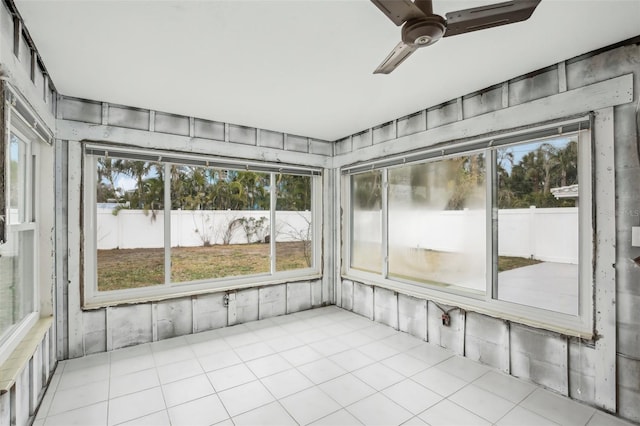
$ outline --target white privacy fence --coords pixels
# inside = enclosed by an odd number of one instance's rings
[[[498,216],[498,251],[501,256],[531,257],[543,261],[578,264],[578,208],[531,208],[526,209],[500,209]],[[393,246],[472,254],[485,252],[486,248],[486,215],[485,210],[427,211],[394,209],[389,214],[389,246]],[[353,216],[353,234],[356,241],[374,243],[381,241],[381,219],[380,212],[356,211]]]
[[[242,244],[250,242],[263,241],[272,234],[269,218],[269,211],[206,211],[172,210],[171,215],[171,247],[190,247],[208,244]],[[97,249],[155,248],[164,246],[164,212],[145,212],[141,210],[120,210],[115,216],[109,209],[97,208]],[[311,237],[311,213],[307,211],[302,212],[292,211],[276,211],[275,233],[277,242],[302,241]],[[246,228],[242,226],[241,219],[245,220]]]

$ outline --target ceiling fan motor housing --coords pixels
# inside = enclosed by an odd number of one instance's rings
[[[436,15],[433,15],[422,18],[413,19],[406,22],[402,28],[402,40],[405,44],[412,45],[416,47],[423,47],[428,46],[436,42],[443,36],[446,29],[446,21],[440,16]]]

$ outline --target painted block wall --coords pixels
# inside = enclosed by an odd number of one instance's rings
[[[83,278],[81,209],[82,155],[81,142],[89,140],[95,143],[123,144],[143,148],[167,149],[211,155],[328,168],[333,150],[333,143],[265,130],[141,109],[74,98],[60,97],[57,125],[58,136],[66,142],[58,161],[66,168],[68,178],[64,185],[64,206],[68,213],[68,233],[60,235],[67,250],[61,249],[57,255],[68,252],[68,290],[65,296],[65,315],[70,319],[62,324],[63,332],[58,343],[63,347],[67,357],[72,358],[223,327],[295,312],[333,303],[333,295],[328,272],[321,279],[312,281],[292,279],[284,283],[265,286],[260,280],[233,291],[214,291],[207,293],[177,296],[153,301],[113,305],[96,309],[82,310],[81,298]],[[322,240],[328,243],[332,225],[328,223],[323,231],[327,236]]]
[[[477,313],[440,305],[424,298],[379,288],[372,283],[345,277],[337,282],[337,304],[343,308],[392,326],[457,353],[542,385],[559,393],[609,411],[625,419],[640,422],[640,265],[634,260],[640,257],[640,248],[631,246],[631,227],[640,225],[640,144],[639,136],[640,113],[637,109],[640,83],[640,45],[635,41],[575,58],[483,91],[425,110],[426,123],[413,127],[413,135],[395,138],[405,117],[373,128],[374,140],[380,134],[379,146],[361,147],[348,137],[337,142],[334,160],[335,167],[376,158],[383,152],[387,155],[401,152],[400,148],[419,149],[419,137],[425,130],[439,140],[447,141],[447,126],[512,106],[524,104],[625,75],[632,74],[634,101],[612,107],[613,145],[615,168],[615,206],[595,206],[598,218],[614,218],[615,230],[603,242],[614,255],[613,262],[603,266],[603,259],[598,251],[594,260],[600,269],[611,266],[611,272],[605,270],[604,275],[615,273],[614,289],[604,288],[599,280],[603,273],[597,274],[595,285],[598,341],[587,341]],[[441,322],[442,309],[452,309],[450,327],[444,327]],[[400,320],[397,326],[387,319],[395,310]],[[602,318],[600,311],[610,311],[613,318]],[[591,99],[583,99],[588,113]],[[614,300],[616,308],[609,310],[610,300]]]
[[[55,322],[51,324],[35,343],[35,349],[28,354],[27,358],[20,357],[17,379],[9,388],[7,392],[0,392],[0,425],[25,425],[32,421],[41,402],[48,383],[54,373],[57,363]],[[52,83],[37,65],[31,78],[31,50],[21,35],[19,41],[20,51],[16,57],[13,50],[14,42],[14,20],[5,3],[0,2],[0,76],[8,81],[9,83],[29,105],[42,124],[51,129],[55,128],[56,95]],[[53,232],[54,224],[54,212],[42,212],[39,219],[40,233],[39,261],[40,289],[40,309],[41,317],[47,317],[54,314],[55,293],[53,279],[55,275],[53,252],[55,237]],[[53,179],[49,177],[54,174],[54,148],[42,145],[40,160],[42,180],[51,185],[43,188],[42,201],[43,205],[53,205]],[[6,364],[0,364],[0,370],[9,364],[14,364],[10,357]],[[32,346],[23,341],[24,346]]]

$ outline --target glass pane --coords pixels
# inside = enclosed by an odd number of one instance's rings
[[[192,166],[172,165],[170,186],[172,203],[171,220],[171,282],[182,282],[270,272],[270,254],[267,240],[270,199],[268,190],[269,174],[244,171],[222,170]]]
[[[96,200],[96,229],[98,290],[102,291],[142,287],[163,284],[165,280],[164,261],[164,179],[162,166],[150,162],[122,160],[101,157],[97,159]]]
[[[572,315],[578,315],[578,145],[577,136],[534,142],[497,149],[498,255],[498,299]]]
[[[10,163],[9,174],[9,224],[17,224],[26,222],[27,186],[27,144],[15,135],[11,133],[9,147],[9,159]]]
[[[14,326],[18,324],[28,315],[34,311],[34,267],[33,260],[35,255],[34,248],[34,230],[14,231],[9,230],[8,243],[0,245],[0,342]]]
[[[389,275],[430,284],[461,287],[483,293],[486,288],[486,209],[485,160],[483,153],[397,168],[389,170]]]
[[[380,170],[351,176],[351,200],[352,206],[351,229],[351,268],[378,273],[382,273],[382,175]]]
[[[312,185],[311,176],[302,176],[278,174],[276,180],[277,199],[276,204],[276,270],[280,271],[309,268],[313,266],[312,223],[311,207],[312,191]]]

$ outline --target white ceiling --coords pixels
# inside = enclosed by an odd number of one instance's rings
[[[528,21],[439,40],[435,45],[419,50],[389,76],[371,73],[400,40],[400,30],[368,0],[233,0],[172,1],[132,0],[118,1],[14,0],[57,88],[62,94],[274,130],[332,141],[405,115],[640,34],[640,0],[543,0]],[[434,12],[440,13],[496,2],[491,0],[434,0]]]

